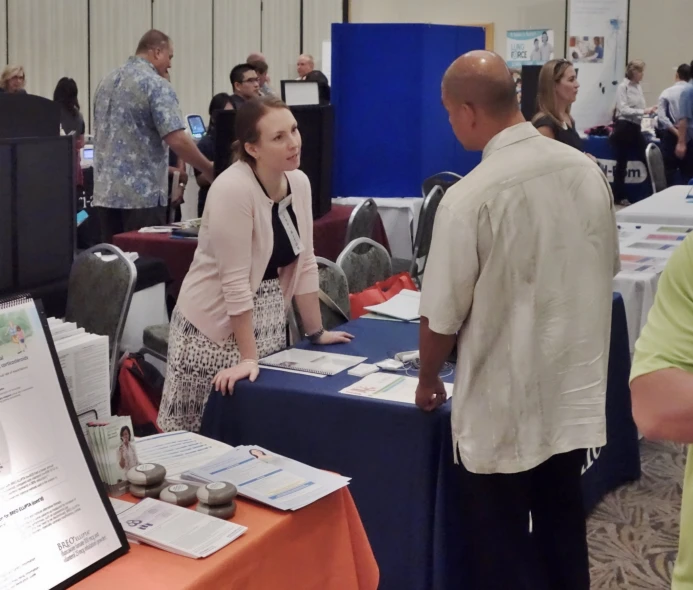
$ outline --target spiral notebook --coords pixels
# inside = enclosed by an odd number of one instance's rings
[[[301,349],[288,349],[259,360],[260,365],[276,369],[327,376],[332,376],[351,368],[365,361],[367,357],[361,357]]]

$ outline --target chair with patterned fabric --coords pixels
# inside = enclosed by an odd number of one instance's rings
[[[376,221],[378,217],[378,207],[374,200],[369,198],[364,200],[355,207],[348,222],[345,240],[345,247],[354,240],[360,238],[371,238],[372,236]]]
[[[372,286],[377,282],[384,280],[392,276],[392,260],[386,248],[380,244],[368,238],[360,238],[349,243],[339,256],[336,263],[343,271],[348,281],[349,293],[359,293]]]
[[[653,193],[657,193],[666,189],[668,184],[666,177],[666,173],[662,153],[659,147],[652,143],[650,143],[646,149],[646,163],[652,186]]]
[[[121,339],[129,310],[137,278],[137,271],[133,262],[117,247],[103,243],[86,250],[74,259],[69,278],[65,321],[75,323],[89,333],[108,336],[109,342],[111,393],[115,387]]]

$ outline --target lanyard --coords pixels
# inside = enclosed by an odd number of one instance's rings
[[[297,256],[304,251],[304,247],[301,241],[300,237],[287,209],[292,202],[292,196],[290,195],[282,200],[278,205],[278,216],[285,230],[291,244],[293,252]]]

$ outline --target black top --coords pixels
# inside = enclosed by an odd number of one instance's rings
[[[554,134],[556,140],[572,147],[580,151],[584,151],[582,140],[575,129],[574,124],[564,129],[561,125],[557,124],[553,118],[547,115],[545,115],[534,122],[535,129],[536,128],[547,126],[551,128]]]
[[[66,134],[73,132],[78,136],[85,134],[85,124],[83,116],[79,110],[74,111],[70,111],[61,104],[61,111],[60,118],[61,126]]]
[[[279,217],[279,204],[275,202],[272,207],[272,226],[274,239],[273,250],[267,267],[262,280],[268,280],[277,279],[279,269],[287,266],[294,262],[298,256],[294,253],[292,245],[287,233]],[[291,203],[286,209],[292,221],[293,225],[297,228],[297,219]],[[287,198],[291,193],[291,187],[287,178]],[[257,177],[256,178],[268,198],[270,198],[265,188]]]
[[[213,129],[208,129],[207,133],[198,141],[197,146],[200,152],[210,161],[214,162],[215,158],[215,137]],[[210,185],[205,186],[200,186],[198,194],[198,217],[202,217],[206,200]],[[201,174],[200,170],[194,169],[195,178],[198,178]]]
[[[247,100],[243,97],[235,93],[234,93],[230,95],[231,103],[232,103],[235,110],[236,110],[240,109]]]

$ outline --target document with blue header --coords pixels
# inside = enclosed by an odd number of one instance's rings
[[[241,446],[202,467],[185,472],[181,477],[185,480],[202,484],[220,481],[229,482],[236,486],[240,495],[281,510],[297,510],[318,500],[347,485],[351,479],[323,471],[273,453],[261,447],[253,446]]]

